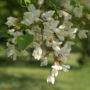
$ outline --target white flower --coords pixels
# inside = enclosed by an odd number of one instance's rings
[[[71,4],[71,0],[62,0],[62,1],[61,5],[67,10],[71,11],[73,8],[73,6]]]
[[[41,58],[41,62],[40,66],[47,66],[48,62],[48,61],[47,57],[43,57]]]
[[[69,41],[65,43],[65,44],[58,53],[55,53],[56,56],[58,56],[63,59],[66,60],[70,53],[71,49],[71,47],[74,43]]]
[[[30,4],[28,8],[29,12],[25,12],[24,15],[23,19],[21,23],[24,24],[28,26],[32,24],[33,23],[35,22],[33,21],[38,21],[39,19],[39,18],[41,11],[35,8],[33,4]]]
[[[78,35],[80,39],[84,38],[88,38],[87,37],[86,33],[90,31],[86,30],[80,30],[78,34]]]
[[[5,24],[9,26],[10,26],[16,23],[17,19],[18,18],[11,17],[11,16],[7,18],[7,22]]]
[[[15,59],[16,61],[17,53],[17,49],[16,51],[15,46],[8,43],[7,44],[8,48],[7,51],[7,55],[8,57],[12,57],[14,61]]]
[[[26,33],[31,35],[31,33],[34,37],[36,41],[38,41],[42,40],[42,35],[40,34],[41,32],[41,28],[37,25],[33,27],[31,28],[33,29],[27,29],[26,30],[25,29]]]
[[[58,42],[51,39],[52,40],[48,40],[47,39],[46,44],[48,47],[53,47],[51,48],[55,51],[60,51],[60,46],[62,43],[63,42]]]
[[[76,34],[76,32],[79,30],[76,28],[71,28],[68,32],[69,37],[73,39],[75,38]]]
[[[53,50],[56,51],[60,51],[60,47],[58,46],[52,46]]]
[[[64,72],[68,72],[70,68],[70,66],[68,65],[62,65],[62,69]]]
[[[59,29],[65,29],[65,25],[61,25],[60,24]]]
[[[74,46],[74,42],[72,41],[67,41],[64,46],[64,47],[68,48],[72,46],[73,44]]]
[[[12,38],[8,39],[8,41],[14,44],[15,46],[16,44],[17,35],[18,36],[23,35],[23,33],[18,31],[13,30],[15,29],[11,29],[7,31],[9,32],[8,33],[13,36]]]
[[[50,22],[50,27],[49,25],[50,29],[54,29],[58,26],[59,22],[60,21],[56,20],[52,19]]]
[[[78,30],[78,28],[73,28],[69,31],[72,33],[76,33]]]
[[[68,72],[70,68],[70,67],[71,66],[67,65],[61,64],[63,65],[54,65],[53,64],[52,69],[54,69],[58,71],[59,70],[63,70],[64,72]]]
[[[8,33],[13,36],[15,37],[19,36],[23,34],[22,32],[16,31],[14,29],[10,29],[9,31],[8,29]]]
[[[53,76],[57,77],[58,75],[58,70],[54,69],[52,69],[51,74]]]
[[[49,39],[53,38],[53,31],[49,29],[51,28],[47,27],[47,25],[44,25],[43,36],[44,41],[45,40],[49,40]]]
[[[15,30],[14,29],[10,29],[9,31],[8,29],[8,33],[11,35],[14,35]]]
[[[60,46],[58,46],[62,44],[62,42],[58,42],[54,41],[53,40],[52,45],[53,50],[58,51],[60,51]]]
[[[38,3],[40,6],[44,3],[44,0],[39,0]]]
[[[55,84],[53,83],[55,83],[55,79],[54,76],[50,75],[48,75],[47,79],[47,83]]]
[[[46,43],[47,48],[48,47],[52,47],[52,38],[47,38]]]
[[[58,65],[53,65],[52,68],[56,70],[62,70],[62,66]]]
[[[68,30],[72,28],[73,24],[72,22],[68,20],[64,20],[64,23],[63,24],[65,25],[65,29]]]
[[[53,32],[57,34],[60,33],[60,29],[59,28],[55,28],[54,30],[53,28]]]
[[[33,52],[32,55],[35,59],[40,60],[42,56],[42,49],[40,47],[36,47]]]
[[[83,15],[83,9],[80,7],[75,7],[73,10],[74,15],[79,18],[81,18]]]
[[[52,30],[57,28],[57,27],[59,23],[59,21],[58,20],[54,20],[52,17],[51,20],[47,21],[49,22],[45,22],[43,23],[45,28],[46,26],[48,29],[52,29]]]
[[[61,10],[61,13],[64,17],[64,21],[70,20],[72,17],[70,14],[65,11]]]
[[[35,17],[37,17],[35,16],[39,17],[41,12],[38,8],[37,10],[33,4],[30,4],[28,7],[29,12],[32,12]]]
[[[24,33],[18,31],[14,32],[13,36],[16,38],[17,37],[23,35],[23,34]]]
[[[9,57],[15,54],[16,52],[16,50],[14,49],[12,49],[8,51],[8,57]]]
[[[59,40],[63,41],[68,34],[68,32],[62,29],[63,30],[59,30],[61,31],[57,33],[56,34],[59,39]]]
[[[53,15],[54,15],[55,11],[49,10],[51,11],[46,12],[42,14],[42,18],[47,20],[51,20]]]
[[[25,12],[24,14],[23,21],[20,23],[27,25],[27,26],[32,24],[34,21],[34,16],[32,12]]]

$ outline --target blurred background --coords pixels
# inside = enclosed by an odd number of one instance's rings
[[[0,90],[73,90],[81,90],[79,89],[86,90],[90,90],[90,32],[87,39],[80,40],[78,39],[75,40],[75,46],[73,46],[73,49],[71,54],[69,58],[67,63],[71,65],[71,68],[70,72],[66,73],[61,71],[60,70],[58,78],[56,78],[56,81],[55,85],[47,84],[46,82],[46,78],[49,73],[50,69],[50,65],[51,65],[53,59],[52,56],[49,56],[48,59],[49,59],[49,63],[48,67],[40,67],[40,62],[30,60],[30,57],[19,57],[18,60],[14,61],[6,56],[6,48],[5,44],[6,38],[0,37]],[[5,24],[7,17],[12,16],[16,17],[24,15],[23,14],[23,13],[25,10],[24,6],[22,6],[19,2],[19,0],[0,0],[0,33],[2,30],[6,30],[7,28],[5,25]],[[84,1],[88,1],[90,2],[89,0],[81,0],[83,5],[84,3],[88,12],[90,15],[90,5],[87,6]],[[87,24],[85,27],[89,30],[90,28],[90,22],[89,20]],[[32,0],[34,3],[38,1],[36,0]],[[53,8],[51,7],[47,5],[48,8]],[[51,0],[54,3],[55,0]],[[58,2],[56,4],[58,7]],[[1,37],[1,33],[0,35]],[[59,0],[56,0],[57,1]]]

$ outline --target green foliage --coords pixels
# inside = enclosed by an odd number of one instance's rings
[[[22,5],[25,4],[26,6],[31,3],[31,0],[20,0],[20,4]]]
[[[0,30],[0,38],[8,38],[9,36],[8,32],[5,30]]]
[[[33,35],[21,35],[23,36],[18,36],[16,41],[18,46],[19,51],[20,50],[23,50],[27,48],[30,43],[32,43],[33,39],[34,39]]]
[[[83,7],[83,6],[79,0],[74,0],[76,8],[77,7]]]

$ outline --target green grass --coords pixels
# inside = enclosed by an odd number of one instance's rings
[[[88,64],[82,67],[83,68],[79,67],[79,66],[76,61],[78,57],[78,55],[74,55],[76,54],[72,55],[71,56],[68,60],[69,60],[68,63],[69,64],[71,65],[71,69],[70,72],[64,72],[60,71],[58,77],[57,76],[55,85],[47,84],[46,82],[46,78],[49,73],[50,69],[48,65],[48,67],[40,67],[38,62],[34,66],[33,62],[31,65],[30,62],[22,63],[24,62],[7,62],[1,59],[0,60],[4,62],[2,64],[0,61],[0,90],[90,90],[90,64]],[[50,57],[49,59],[51,59]]]

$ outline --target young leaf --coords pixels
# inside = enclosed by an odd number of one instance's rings
[[[33,35],[20,35],[22,36],[18,36],[16,40],[18,47],[19,50],[23,50],[27,48],[28,46],[29,44],[30,46],[30,42],[31,44],[34,38]]]
[[[23,4],[27,6],[27,5],[31,3],[31,0],[20,0],[20,4],[23,5]]]

